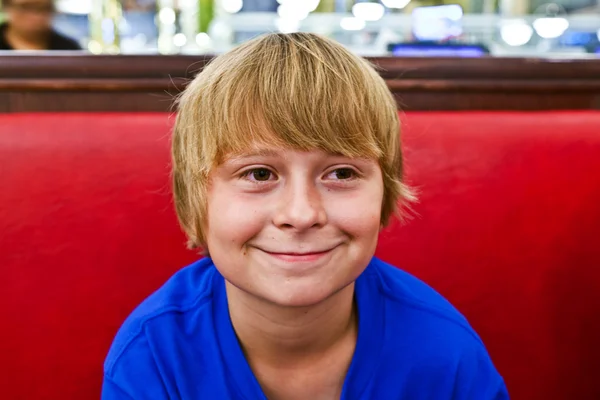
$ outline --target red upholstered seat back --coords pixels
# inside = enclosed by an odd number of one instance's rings
[[[515,400],[596,399],[600,397],[600,215],[600,112],[547,113],[411,113],[405,116],[405,142],[409,181],[420,189],[421,202],[414,209],[419,215],[403,228],[395,224],[382,234],[378,255],[431,283],[467,316],[484,341]],[[138,303],[179,268],[197,257],[184,248],[184,238],[176,223],[169,192],[168,139],[171,122],[165,114],[74,114],[0,115],[0,317],[3,325],[0,331],[0,390],[4,399],[82,399],[99,398],[103,358],[120,323]]]

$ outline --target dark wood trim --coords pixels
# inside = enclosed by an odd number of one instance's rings
[[[370,58],[398,100],[401,108],[413,110],[511,110],[584,109],[600,109],[600,60],[555,60],[516,58],[478,58],[464,59],[442,58]],[[39,111],[167,111],[171,109],[173,96],[184,88],[186,83],[210,61],[210,56],[100,56],[64,54],[38,55],[16,55],[8,53],[0,56],[0,112]]]
[[[172,56],[150,55],[125,55],[99,56],[83,54],[57,54],[52,53],[41,55],[18,55],[11,53],[0,53],[0,77],[27,78],[39,78],[41,73],[43,78],[75,78],[79,79],[92,78],[130,78],[134,79],[147,78],[165,78],[170,76],[185,77],[190,77],[202,69],[203,67],[213,57],[207,56]]]
[[[0,91],[24,91],[28,92],[47,91],[63,92],[64,91],[77,92],[81,91],[86,92],[151,92],[164,90],[168,90],[172,88],[181,88],[185,85],[185,81],[181,79],[155,78],[154,79],[148,78],[137,79],[127,78],[95,78],[73,79],[66,78],[54,79],[28,79],[24,78],[8,79],[0,79]]]
[[[513,79],[507,80],[495,80],[475,79],[471,80],[463,79],[423,79],[419,80],[413,79],[402,80],[396,79],[389,79],[385,81],[392,92],[455,92],[459,91],[464,92],[513,93],[551,93],[557,90],[568,92],[600,92],[600,80],[588,82],[586,81],[568,80],[557,82],[548,79],[544,80],[526,81]]]
[[[495,58],[491,57],[477,58],[407,58],[403,59],[387,57],[385,58],[370,58],[372,62],[379,67],[380,73],[384,78],[455,79],[514,79],[518,80],[543,79],[600,79],[598,75],[600,71],[600,59],[559,60],[536,58]]]
[[[461,91],[465,92],[528,93],[551,93],[557,90],[564,92],[587,92],[594,93],[600,91],[600,80],[587,82],[583,80],[570,80],[559,82],[548,80],[525,81],[512,79],[495,81],[482,79],[474,80],[458,79],[454,80],[448,79],[387,79],[386,83],[392,92],[450,92]],[[39,91],[74,92],[147,92],[177,90],[183,89],[188,80],[159,78],[155,79],[135,79],[137,80],[112,78],[102,79],[98,78],[84,79],[0,79],[0,91],[18,91],[35,92]]]

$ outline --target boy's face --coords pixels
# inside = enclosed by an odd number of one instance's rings
[[[375,160],[353,159],[317,151],[303,152],[272,147],[258,149],[247,154],[229,158],[212,172],[208,193],[208,215],[206,237],[209,253],[220,272],[232,285],[248,294],[281,306],[309,306],[320,302],[353,282],[362,272],[374,254],[378,237],[384,188],[380,167]]]

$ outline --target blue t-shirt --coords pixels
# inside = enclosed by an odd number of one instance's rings
[[[494,367],[482,342],[462,315],[434,290],[414,277],[373,257],[369,265],[356,281],[355,292],[358,315],[358,337],[354,355],[343,386],[342,400],[398,399],[419,400],[506,400],[508,396],[503,380]],[[245,358],[229,318],[224,280],[210,259],[205,258],[179,271],[161,288],[141,304],[126,321],[117,335],[105,361],[102,400],[125,399],[162,399],[243,400],[266,399]]]

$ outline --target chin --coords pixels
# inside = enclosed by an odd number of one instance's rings
[[[351,283],[328,288],[323,286],[323,282],[314,282],[309,285],[305,284],[298,284],[290,283],[288,287],[280,288],[275,292],[265,293],[264,299],[272,303],[281,307],[311,307],[321,303],[333,296]]]

